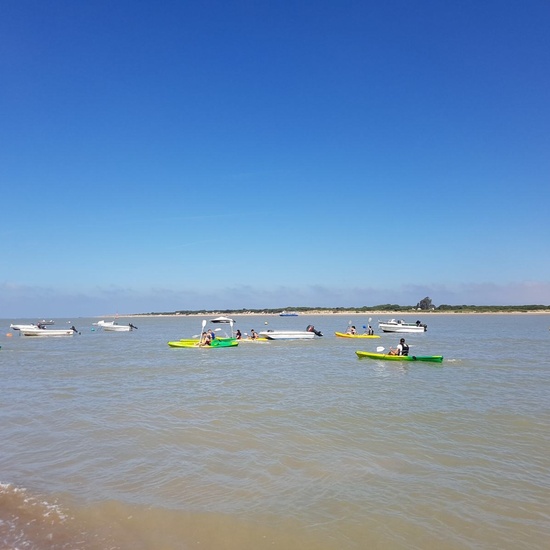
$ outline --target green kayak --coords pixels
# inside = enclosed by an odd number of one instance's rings
[[[381,353],[370,352],[362,351],[355,351],[359,358],[367,357],[373,359],[387,360],[400,361],[417,361],[432,362],[441,363],[443,360],[443,356],[420,356],[410,355],[406,356],[400,355],[392,355]]]
[[[233,347],[238,346],[238,340],[234,338],[227,338],[219,339],[217,338],[212,341],[210,345],[206,346],[199,346],[199,339],[182,339],[178,341],[172,341],[168,342],[169,347],[186,348],[199,348],[204,349]]]

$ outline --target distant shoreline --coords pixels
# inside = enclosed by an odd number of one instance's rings
[[[352,310],[340,311],[336,312],[329,310],[314,310],[306,312],[300,312],[297,316],[319,316],[323,315],[346,316],[360,316],[367,317],[380,316],[396,318],[411,317],[420,317],[426,315],[522,315],[526,314],[537,315],[550,315],[550,309],[546,310],[504,311],[477,312],[473,311],[447,311],[443,312],[435,311],[413,311],[409,312],[397,311],[375,311],[363,312]],[[186,313],[167,313],[127,314],[111,314],[97,317],[135,318],[152,317],[213,317],[220,316],[243,317],[259,316],[280,317],[279,313],[245,312],[214,312]]]

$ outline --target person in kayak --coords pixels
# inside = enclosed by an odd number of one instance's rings
[[[235,334],[235,338],[239,340],[242,339],[242,335],[240,330],[238,328]]]
[[[401,338],[397,348],[390,348],[389,355],[397,355],[408,356],[409,352],[409,347],[406,343],[404,338]]]
[[[257,332],[253,329],[251,329],[251,331],[250,338],[253,339],[257,339],[258,337],[258,336]]]
[[[209,332],[203,332],[200,339],[199,346],[202,347],[211,345],[211,339],[208,333]]]

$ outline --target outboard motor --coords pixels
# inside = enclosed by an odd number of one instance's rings
[[[427,332],[427,324],[424,324],[419,320],[416,321],[416,326],[419,327],[423,327],[425,332],[426,330]]]
[[[312,332],[317,336],[321,337],[323,336],[321,332],[322,331],[315,330],[315,327],[312,325],[308,325],[305,331]]]

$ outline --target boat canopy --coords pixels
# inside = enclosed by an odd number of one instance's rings
[[[215,323],[230,323],[230,324],[234,323],[234,320],[230,318],[221,316],[211,320],[210,322]]]

